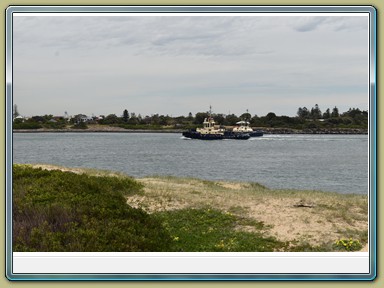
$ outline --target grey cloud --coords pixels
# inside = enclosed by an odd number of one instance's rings
[[[162,46],[169,44],[171,44],[175,42],[182,41],[188,45],[188,42],[193,41],[191,42],[196,42],[196,41],[200,42],[202,41],[211,40],[216,37],[216,35],[210,34],[202,34],[200,35],[185,35],[171,36],[173,35],[165,36],[159,36],[153,41],[151,42],[155,45],[159,45]]]
[[[368,30],[368,22],[366,18],[364,17],[354,17],[356,18],[348,17],[335,17],[337,18],[332,18],[328,19],[328,24],[333,26],[333,30],[336,31],[342,31],[344,30],[349,31]]]
[[[97,49],[126,49],[135,55],[176,55],[204,56],[214,57],[222,55],[230,55],[235,56],[239,55],[262,54],[271,49],[256,44],[250,31],[257,31],[256,27],[259,20],[254,23],[248,19],[232,17],[178,17],[103,17],[99,19],[92,17],[45,17],[41,19],[33,19],[35,25],[28,35],[16,31],[16,43],[27,43],[31,46],[42,47],[48,47],[55,49],[90,51]],[[22,26],[25,21],[21,20],[17,25]]]
[[[366,30],[368,29],[368,23],[366,17],[361,17],[339,16],[318,16],[316,17],[298,17],[294,20],[291,23],[293,29],[299,32],[309,32],[317,29],[322,28],[329,31],[340,31],[345,30],[352,31],[356,31],[361,29]]]
[[[299,18],[293,27],[296,31],[303,32],[308,32],[314,30],[322,23],[326,20],[326,17],[299,17]]]

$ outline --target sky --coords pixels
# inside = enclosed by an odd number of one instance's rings
[[[111,114],[122,115],[124,109],[143,116],[157,114],[169,115],[174,117],[208,111],[211,105],[214,113],[234,114],[240,115],[248,110],[252,115],[264,116],[271,111],[279,115],[295,116],[299,107],[313,108],[317,103],[322,111],[337,106],[340,112],[353,108],[368,110],[369,29],[368,17],[354,16],[278,16],[57,16],[30,16],[22,15],[13,18],[13,103],[17,105],[19,114],[26,116],[50,114],[57,116],[67,114],[106,115]]]

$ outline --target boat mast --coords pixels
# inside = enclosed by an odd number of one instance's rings
[[[214,126],[212,124],[212,106],[210,105],[209,113],[208,120],[209,126],[208,127]]]

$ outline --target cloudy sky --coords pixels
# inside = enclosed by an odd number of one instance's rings
[[[211,105],[215,113],[233,113],[240,115],[248,109],[251,114],[262,116],[274,111],[277,115],[295,116],[299,106],[310,108],[317,104],[323,112],[328,108],[338,107],[341,112],[351,107],[368,110],[368,17],[348,16],[275,16],[92,16],[14,16],[13,25],[13,66],[14,102],[18,107],[19,113],[26,116],[48,114],[63,115],[66,110],[69,115],[81,113],[89,115],[112,114],[121,115],[124,109],[143,115],[160,114],[176,116],[207,111]]]

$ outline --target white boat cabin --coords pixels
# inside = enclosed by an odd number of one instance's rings
[[[240,121],[236,123],[237,126],[233,128],[232,132],[240,133],[253,132],[253,129],[250,127],[249,126],[250,123],[246,121]]]
[[[223,135],[225,130],[218,127],[218,125],[215,125],[215,122],[212,117],[207,117],[209,118],[205,118],[203,124],[203,128],[197,128],[196,131],[202,134],[218,134]]]

